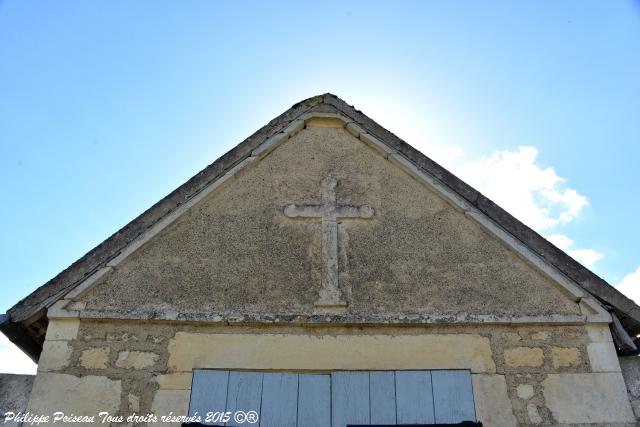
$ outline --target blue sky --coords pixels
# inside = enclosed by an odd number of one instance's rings
[[[640,137],[640,3],[632,1],[438,2],[249,2],[79,1],[41,2],[0,0],[0,194],[2,198],[0,250],[0,313],[4,311],[285,109],[301,99],[327,92],[335,93],[452,170],[584,262],[613,285],[625,281],[627,294],[640,287],[640,229],[637,225]]]

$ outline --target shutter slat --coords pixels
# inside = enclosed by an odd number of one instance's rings
[[[434,400],[435,416],[436,423],[456,423],[464,421],[476,421],[470,371],[432,371],[432,379]]]
[[[435,419],[434,416],[432,386],[431,381],[431,373],[428,371],[396,371],[396,390],[397,412],[397,424],[404,424],[434,423]]]
[[[371,417],[370,422],[373,424],[396,424],[396,407],[395,384],[395,373],[392,371],[388,372],[380,371],[372,371],[370,374],[370,411]]]
[[[298,374],[265,373],[263,378],[261,411],[259,421],[261,427],[296,427],[297,415],[298,385]]]
[[[369,377],[369,372],[333,372],[331,378],[332,427],[343,427],[349,424],[370,424]]]
[[[189,415],[193,415],[197,412],[204,420],[206,416],[207,412],[225,412],[226,406],[227,391],[229,375],[229,371],[195,370],[193,376],[191,394],[189,408]]]
[[[298,427],[331,427],[331,379],[329,375],[300,374],[298,378],[299,383],[298,388]]]
[[[231,413],[232,419],[225,424],[228,426],[246,426],[246,423],[240,424],[234,422],[233,416],[236,411],[245,411],[243,412],[254,411],[260,415],[260,407],[261,403],[263,374],[259,372],[237,372],[231,371],[229,377],[229,381],[226,410]]]

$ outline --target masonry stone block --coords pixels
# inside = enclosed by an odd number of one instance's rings
[[[149,352],[135,351],[122,351],[118,354],[118,358],[116,362],[116,366],[120,368],[129,369],[129,368],[140,369],[146,368],[154,365],[159,357],[157,354]]]
[[[101,348],[95,348],[84,350],[81,355],[80,362],[82,366],[88,369],[104,369],[107,367],[109,352],[109,348],[103,347]]]
[[[627,398],[625,385],[621,373],[596,373],[574,374],[549,374],[542,383],[546,406],[550,409],[555,420],[559,423],[593,423],[634,422],[635,418]]]
[[[532,348],[530,347],[515,347],[517,348],[506,349],[504,353],[506,364],[511,367],[539,367],[543,365],[544,361],[544,355],[542,349],[537,347]]]
[[[580,356],[579,349],[574,347],[552,347],[552,363],[554,368],[568,367],[578,365],[580,362]]]
[[[476,407],[476,416],[478,420],[482,422],[484,427],[515,427],[517,423],[512,409],[512,405],[508,395],[505,377],[501,375],[481,374],[472,374],[472,382]]]
[[[152,412],[158,416],[158,423],[155,423],[156,426],[181,426],[181,423],[162,422],[160,417],[169,415],[171,412],[174,415],[187,415],[188,411],[189,397],[191,393],[187,390],[158,390],[155,395],[152,404]]]
[[[534,389],[532,385],[528,384],[519,384],[517,388],[517,393],[518,397],[524,400],[527,400],[534,396]]]
[[[245,334],[205,334],[178,332],[169,344],[169,368],[179,372],[191,372],[193,368],[266,369],[372,369],[469,369],[473,372],[495,372],[496,368],[492,356],[489,340],[485,337],[472,334],[378,335],[331,335]]]
[[[620,367],[615,349],[612,342],[602,342],[600,343],[590,343],[587,348],[588,353],[591,366],[593,372],[620,372]]]
[[[68,414],[72,413],[78,415],[95,415],[103,411],[114,413],[119,410],[121,398],[121,381],[101,376],[90,376],[78,377],[66,374],[39,372],[35,380],[28,407],[29,412],[37,414],[51,414],[57,411],[61,411]]]
[[[66,341],[45,341],[38,365],[38,372],[51,371],[58,370],[69,365],[72,349],[71,345]]]
[[[191,388],[192,378],[192,373],[173,373],[169,374],[159,375],[156,379],[156,381],[159,385],[160,389],[188,390]]]
[[[598,324],[588,325],[587,324],[586,328],[589,339],[592,342],[612,342],[613,340],[611,332],[609,326],[605,324],[604,325]]]
[[[73,319],[51,319],[47,327],[46,337],[46,341],[56,341],[65,340],[67,341],[76,339],[78,333],[80,320],[74,317]]]

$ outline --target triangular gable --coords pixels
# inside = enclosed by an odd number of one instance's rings
[[[110,317],[123,318],[205,320],[260,322],[271,318],[285,323],[287,318],[304,316],[308,322],[371,323],[439,322],[456,323],[608,322],[611,318],[592,298],[558,271],[503,230],[473,206],[414,166],[410,161],[341,114],[316,112],[306,113],[252,151],[249,156],[136,239],[95,274],[66,295],[56,306],[56,316],[71,316],[80,309],[85,317]],[[338,286],[338,276],[348,272],[338,268],[338,250],[327,256],[320,228],[298,225],[299,233],[283,217],[280,205],[324,190],[326,178],[332,178],[332,199],[336,198],[337,177],[327,176],[327,170],[342,177],[344,186],[353,186],[350,192],[366,194],[377,210],[366,204],[349,206],[351,213],[342,213],[356,219],[372,219],[369,226],[351,228],[355,247],[341,250],[342,262],[353,256],[352,286]],[[321,207],[294,204],[284,209],[284,217],[323,217]],[[333,285],[320,285],[327,263],[333,263]],[[367,270],[367,278],[357,275],[359,265]],[[470,298],[459,299],[455,294],[465,291]],[[394,273],[383,259],[392,259]],[[329,239],[338,242],[337,228]],[[307,186],[297,194],[291,187]],[[263,234],[262,229],[274,229],[272,234]],[[343,292],[353,293],[350,299],[343,298]],[[148,296],[140,301],[140,292]]]
[[[592,295],[612,306],[629,331],[639,331],[640,308],[606,283],[460,180],[368,118],[332,95],[323,95],[297,104],[222,157],[53,279],[12,308],[3,322],[2,329],[15,339],[21,331],[34,341],[38,340],[37,328],[28,328],[43,318],[46,309],[73,291],[76,295],[110,270],[109,264],[122,259],[137,246],[179,215],[181,207],[204,196],[215,187],[215,183],[228,178],[286,139],[309,118],[338,118],[344,121],[347,129],[364,142],[381,151],[392,161],[409,171],[418,179],[438,191],[454,205],[496,235],[544,273],[561,285],[568,295],[587,304],[593,314],[602,314]]]

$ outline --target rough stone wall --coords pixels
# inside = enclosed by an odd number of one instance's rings
[[[619,358],[620,365],[625,382],[629,398],[635,415],[640,422],[640,356],[628,356]]]
[[[556,288],[555,284],[480,226],[388,160],[343,129],[323,127],[310,127],[302,131],[197,204],[175,222],[123,262],[98,286],[84,297],[88,311],[126,313],[168,311],[187,316],[204,311],[209,313],[312,314],[320,289],[323,266],[321,225],[319,221],[292,219],[283,214],[288,204],[319,204],[321,196],[321,181],[330,173],[338,179],[337,200],[340,205],[370,205],[375,213],[370,220],[342,220],[338,226],[340,288],[348,305],[347,314],[363,318],[409,314],[530,316],[535,315],[580,315],[579,306]]]
[[[35,376],[31,375],[0,374],[0,420],[3,425],[14,427],[20,425],[16,422],[8,421],[5,420],[4,414],[8,412],[18,413],[26,409]]]
[[[370,327],[297,327],[197,326],[192,324],[151,322],[63,321],[52,320],[30,406],[32,412],[51,410],[56,406],[75,405],[68,410],[81,411],[109,411],[124,414],[153,412],[183,414],[187,411],[193,368],[326,370],[341,369],[471,369],[478,417],[486,426],[543,425],[635,425],[617,358],[606,326],[542,326]]]

